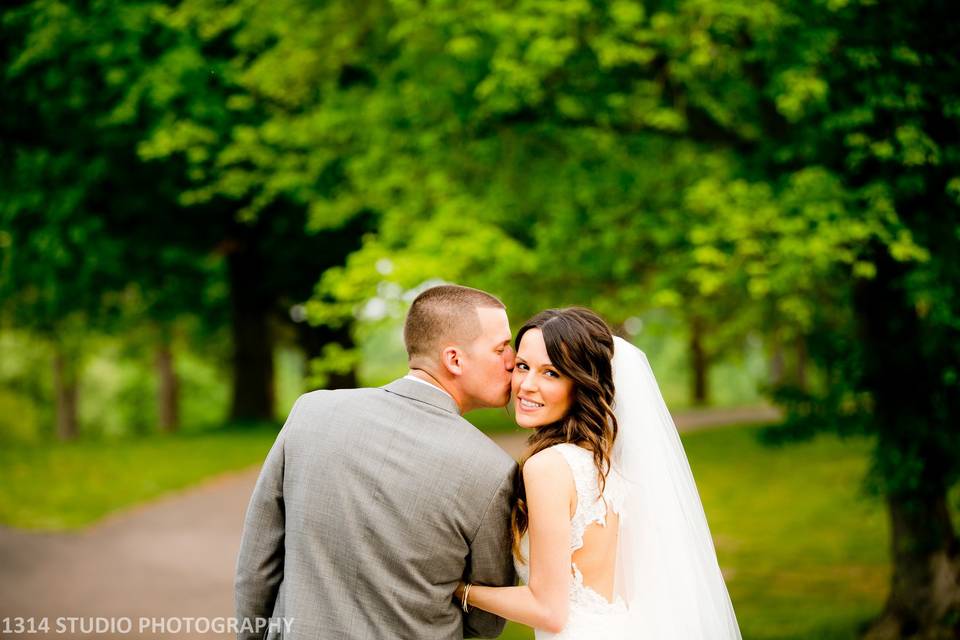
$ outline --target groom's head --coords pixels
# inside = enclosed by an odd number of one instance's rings
[[[483,291],[457,285],[442,285],[424,291],[412,303],[404,325],[404,339],[411,369],[422,369],[438,380],[454,397],[463,413],[478,408],[503,406],[509,401],[511,377],[514,361],[509,324],[503,302]]]

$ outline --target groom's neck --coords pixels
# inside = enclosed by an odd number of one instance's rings
[[[436,388],[445,393],[452,398],[460,410],[461,415],[463,412],[463,405],[461,400],[452,385],[444,383],[432,374],[423,369],[409,369],[408,376],[415,378],[420,381],[428,384]]]

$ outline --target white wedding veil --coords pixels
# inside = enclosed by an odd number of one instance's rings
[[[741,636],[736,617],[719,567],[713,542],[696,485],[680,439],[645,354],[627,341],[616,337],[613,373],[615,388],[615,413],[619,427],[612,457],[613,469],[625,480],[626,498],[621,508],[615,591],[627,602],[630,612],[630,635],[643,640],[740,640]]]

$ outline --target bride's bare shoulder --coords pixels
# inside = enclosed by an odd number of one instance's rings
[[[526,460],[523,466],[523,475],[525,483],[533,481],[560,481],[568,479],[572,482],[573,478],[569,465],[562,454],[558,449],[559,445],[544,449],[536,453]]]
[[[551,447],[538,452],[527,459],[523,466],[523,478],[528,504],[539,504],[553,511],[552,504],[571,515],[576,507],[576,484],[571,468],[557,447]]]

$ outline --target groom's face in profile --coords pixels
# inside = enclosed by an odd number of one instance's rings
[[[515,356],[511,343],[511,333],[506,311],[499,308],[480,307],[477,311],[481,326],[481,333],[470,346],[464,372],[465,376],[463,382],[473,400],[471,408],[500,407],[506,405],[510,398],[511,382]]]

